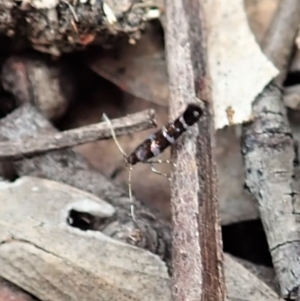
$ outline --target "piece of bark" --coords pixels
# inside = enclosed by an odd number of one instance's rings
[[[274,292],[279,293],[279,291],[278,282],[276,278],[276,274],[274,268],[268,267],[261,265],[255,264],[249,261],[233,256],[228,255],[236,262],[239,263],[264,283],[268,285]]]
[[[81,156],[70,150],[60,150],[47,155],[41,155],[35,158],[20,160],[15,166],[19,174],[27,174],[38,175],[45,178],[52,179],[56,179],[95,194],[113,204],[116,214],[116,219],[110,224],[105,226],[105,234],[121,241],[133,243],[130,236],[135,228],[129,213],[130,204],[128,198],[123,190],[113,185],[104,177],[100,174],[90,169]],[[279,300],[275,293],[263,285],[252,275],[248,271],[225,256],[226,284],[229,300],[235,301],[240,299],[252,301],[260,300],[263,301]],[[15,139],[35,134],[39,132],[50,132],[54,130],[46,119],[31,106],[25,106],[17,110],[5,118],[0,123],[0,133],[5,134],[7,138]],[[171,233],[168,224],[157,221],[154,216],[146,215],[147,211],[143,210],[139,210],[140,204],[136,201],[137,208],[135,213],[139,222],[145,224],[146,234],[154,238],[137,245],[147,249],[157,254],[162,258],[167,259],[171,251],[170,239]],[[23,283],[27,280],[26,273],[31,273],[33,267],[29,266],[25,273]],[[21,257],[26,262],[27,255],[19,252]],[[48,212],[47,203],[43,202],[44,209],[46,213]],[[44,285],[44,280],[40,278],[41,283],[36,284],[38,287]],[[20,214],[16,208],[14,214]],[[97,287],[93,284],[92,290]],[[24,198],[24,192],[20,197]],[[81,262],[84,264],[84,257]],[[44,253],[39,253],[42,257]],[[78,206],[74,207],[78,210]]]
[[[0,161],[3,161],[7,159],[16,160],[25,157],[37,155],[51,151],[57,150],[103,139],[107,139],[112,137],[112,128],[115,132],[116,136],[128,134],[148,129],[156,125],[154,118],[155,113],[154,110],[146,110],[141,112],[129,115],[125,117],[113,120],[111,120],[111,125],[104,121],[100,123],[90,125],[57,133],[52,133],[41,135],[37,135],[23,139],[13,140],[15,141],[0,142]]]
[[[281,292],[284,296],[288,296],[294,288],[299,285],[300,269],[300,264],[299,257],[300,253],[299,236],[299,225],[297,221],[298,207],[300,203],[298,195],[300,191],[296,184],[300,175],[294,174],[299,167],[295,145],[286,115],[286,111],[282,102],[277,101],[281,96],[281,91],[274,86],[266,89],[259,99],[257,99],[253,106],[253,113],[255,117],[255,121],[248,127],[244,127],[244,144],[243,149],[245,157],[246,179],[246,183],[250,190],[255,196],[258,202],[261,218],[265,229],[274,266],[281,285]]]
[[[207,103],[203,106],[204,113],[197,125],[192,128],[175,146],[173,150],[173,159],[176,165],[172,174],[171,189],[171,203],[173,235],[172,265],[173,269],[172,294],[174,301],[193,300],[209,300],[220,301],[225,299],[224,284],[222,244],[221,240],[216,185],[216,176],[215,163],[212,152],[215,132],[212,111],[212,101],[207,56],[207,34],[205,28],[205,17],[203,11],[203,1],[194,0],[188,1],[172,0],[166,2],[166,23],[165,28],[167,61],[169,78],[171,117],[175,117],[181,111],[183,106],[191,102],[201,104],[201,99]]]
[[[225,253],[224,255],[224,259],[226,287],[226,300],[230,300],[234,301],[241,300],[251,300],[255,301],[260,300],[269,300],[284,301],[277,294],[277,293],[270,289],[270,287],[264,283],[258,278],[239,263],[235,261],[233,257]]]
[[[112,217],[115,211],[113,207],[95,196],[64,184],[36,178],[24,177],[12,183],[2,183],[0,187],[0,201],[1,205],[0,214],[0,275],[16,284],[40,299],[52,301],[79,300],[143,300],[147,301],[156,300],[170,301],[169,279],[166,265],[158,256],[140,248],[135,247],[110,238],[98,231],[83,231],[72,227],[67,223],[71,210],[81,208],[101,218],[103,222],[107,219]],[[135,228],[131,234],[135,236]]]
[[[293,47],[300,16],[300,2],[296,0],[282,0],[271,25],[262,44],[264,52],[280,71],[280,75],[264,89],[263,93],[253,102],[253,112],[254,122],[244,127],[244,134],[243,149],[245,164],[246,184],[258,202],[261,217],[266,234],[276,273],[279,280],[282,297],[296,298],[295,293],[300,283],[300,245],[299,224],[297,220],[299,199],[299,188],[296,184],[299,178],[299,162],[297,150],[287,118],[286,111],[282,99],[282,91],[277,86],[281,86],[286,74],[288,64]]]

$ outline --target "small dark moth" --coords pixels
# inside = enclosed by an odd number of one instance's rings
[[[116,144],[121,152],[124,156],[124,160],[127,166],[129,166],[129,176],[128,180],[129,192],[129,196],[131,203],[131,216],[135,222],[133,202],[132,200],[131,179],[132,166],[140,162],[143,163],[150,163],[152,171],[158,174],[164,175],[158,171],[154,169],[153,164],[156,163],[163,163],[161,162],[172,163],[168,160],[166,161],[158,160],[154,161],[149,159],[151,159],[155,157],[162,153],[165,149],[176,141],[187,129],[198,121],[203,114],[203,110],[201,109],[199,105],[193,104],[189,104],[185,110],[178,118],[164,126],[141,143],[128,157],[121,147],[118,142],[110,121],[104,113],[104,119],[110,124],[112,136]]]
[[[149,137],[136,148],[127,158],[127,164],[134,165],[139,162],[145,162],[152,158],[157,156],[163,152],[166,148],[172,144],[191,126],[199,120],[203,113],[202,109],[198,105],[194,104],[189,104],[184,112],[175,120],[171,122],[164,126],[154,134]]]

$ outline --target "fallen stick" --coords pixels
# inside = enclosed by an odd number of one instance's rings
[[[280,75],[269,84],[253,103],[253,113],[254,121],[243,128],[243,152],[245,164],[245,175],[246,185],[257,200],[262,221],[266,234],[275,270],[279,281],[281,293],[284,298],[295,298],[300,282],[300,262],[299,257],[300,251],[299,218],[299,188],[297,183],[299,174],[299,161],[295,143],[293,139],[291,129],[288,122],[286,109],[282,100],[282,83],[285,77],[300,19],[300,0],[282,0],[267,34],[262,44],[264,52],[280,71]]]
[[[31,137],[20,139],[14,141],[0,142],[0,161],[9,159],[16,160],[25,157],[37,155],[51,151],[61,149],[99,140],[111,138],[111,132],[110,125],[106,122],[99,123],[60,132],[41,134]],[[155,113],[154,110],[144,110],[144,111],[126,116],[121,118],[115,119],[111,121],[113,128],[117,136],[130,134],[136,132],[148,129],[157,125],[156,124],[154,118]]]
[[[181,139],[177,142],[173,150],[173,159],[176,165],[174,169],[171,185],[171,202],[173,233],[173,241],[172,264],[173,268],[172,295],[174,301],[204,301],[208,300],[221,301],[225,298],[223,267],[223,259],[218,210],[215,161],[212,152],[215,136],[212,109],[212,100],[207,55],[207,46],[205,24],[205,17],[203,11],[203,1],[195,0],[168,0],[166,4],[166,46],[170,93],[170,103],[171,117],[176,116],[185,104],[195,102],[201,105],[201,100],[206,102],[203,109],[204,114],[196,125]],[[180,23],[180,30],[177,29]]]

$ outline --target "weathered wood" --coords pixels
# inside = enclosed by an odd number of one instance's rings
[[[204,1],[194,0],[189,1],[175,0],[166,1],[166,46],[170,93],[170,105],[171,117],[176,116],[183,106],[191,102],[202,103],[204,112],[197,125],[192,127],[191,131],[176,143],[173,152],[173,159],[176,165],[173,171],[171,186],[171,202],[173,233],[173,250],[172,254],[173,278],[172,300],[185,301],[207,300],[220,301],[225,299],[224,289],[223,256],[218,210],[215,161],[212,153],[215,136],[212,108],[211,81],[209,75],[207,53],[207,35],[203,4]]]
[[[128,300],[170,300],[169,279],[166,266],[157,255],[110,238],[98,231],[83,231],[68,225],[67,220],[71,209],[78,208],[81,202],[85,212],[91,212],[104,220],[111,217],[115,211],[111,205],[90,194],[67,185],[47,180],[27,177],[18,180],[13,183],[1,183],[0,188],[0,275],[20,286],[42,300],[56,301],[77,300],[99,301]]]
[[[285,110],[283,103],[277,101],[281,96],[281,91],[275,87],[270,88],[263,93],[253,106],[253,112],[256,120],[248,127],[244,127],[244,143],[243,150],[245,158],[246,179],[246,183],[250,190],[255,196],[258,202],[261,217],[267,237],[269,247],[272,257],[274,266],[281,285],[282,294],[285,296],[289,295],[295,287],[299,286],[300,268],[300,246],[299,225],[298,218],[300,201],[299,196],[299,186],[296,181],[299,181],[299,171],[296,175],[296,169],[299,170],[298,155],[288,122]]]
[[[147,110],[133,114],[111,121],[111,126],[105,121],[98,123],[56,133],[43,134],[17,140],[4,142],[0,142],[0,160],[4,160],[11,159],[15,160],[23,157],[27,157],[37,155],[51,151],[74,146],[103,139],[108,139],[112,137],[111,132],[111,128],[114,129],[116,136],[128,134],[148,129],[156,125],[154,118],[155,110]]]
[[[244,259],[239,258],[234,256],[230,256],[234,261],[240,264],[254,275],[264,283],[268,285],[274,292],[278,293],[279,291],[278,282],[276,278],[276,274],[274,268],[265,266],[263,265],[258,265]]]
[[[267,238],[273,262],[280,285],[281,293],[283,297],[295,298],[300,282],[300,231],[298,218],[299,210],[299,184],[299,161],[297,149],[293,139],[286,112],[282,99],[282,92],[277,86],[281,86],[285,77],[300,19],[300,2],[296,0],[282,0],[262,45],[264,52],[280,71],[280,75],[264,89],[263,93],[253,102],[253,112],[254,122],[244,127],[244,133],[243,150],[245,162],[246,184],[258,202],[260,213]]]
[[[236,261],[230,256],[225,254],[224,258],[226,286],[226,290],[227,300],[237,301],[243,300],[260,301],[264,300],[283,301],[269,286],[262,282],[253,274]]]
[[[71,209],[89,213],[102,218],[103,223],[114,214],[115,208],[102,200],[90,194],[64,184],[32,177],[23,177],[12,183],[6,182],[0,182],[0,275],[42,300],[55,301],[71,301],[116,300],[120,301],[133,300],[171,300],[169,284],[170,280],[167,274],[166,267],[159,257],[146,251],[112,239],[104,234],[110,232],[104,229],[104,233],[96,231],[83,231],[66,224]],[[228,301],[244,300],[249,301],[282,301],[274,292],[229,255],[225,255],[225,271]]]

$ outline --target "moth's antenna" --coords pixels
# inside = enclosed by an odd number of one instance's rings
[[[109,119],[105,113],[103,113],[103,119],[108,123],[111,133],[113,139],[118,148],[123,155],[126,166],[130,167],[129,168],[128,177],[128,189],[130,204],[131,215],[134,222],[136,223],[136,221],[134,211],[134,206],[132,192],[131,182],[131,178],[132,168],[133,170],[132,164],[129,164],[127,158],[128,160],[128,157],[124,150],[122,148],[118,141],[114,130],[110,119]]]
[[[105,113],[103,113],[103,118],[109,125],[112,136],[113,139],[121,153],[123,154],[124,158],[126,158],[127,160],[128,157],[124,150],[122,148],[118,141],[114,130],[110,119],[109,119]]]

